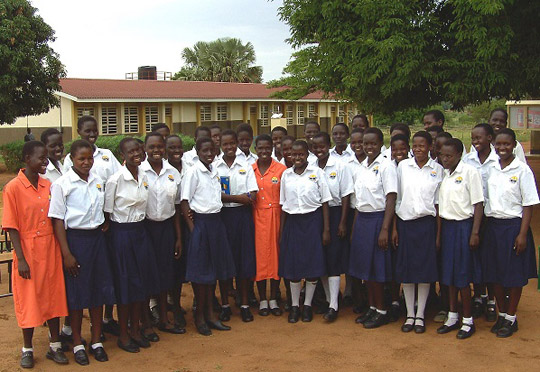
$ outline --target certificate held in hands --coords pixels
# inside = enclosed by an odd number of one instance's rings
[[[230,195],[230,177],[226,176],[222,176],[220,177],[221,183],[221,188],[222,192],[228,195]]]

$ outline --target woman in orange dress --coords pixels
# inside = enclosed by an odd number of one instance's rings
[[[15,251],[12,277],[14,302],[17,321],[23,332],[24,344],[22,351],[21,368],[32,368],[34,364],[32,341],[34,328],[47,321],[50,333],[50,344],[46,357],[60,364],[67,364],[68,360],[62,351],[59,339],[59,317],[68,315],[60,247],[53,233],[52,223],[48,216],[51,183],[38,175],[45,174],[48,162],[46,146],[38,141],[26,142],[23,148],[23,158],[27,167],[20,170],[18,176],[7,184],[3,192],[4,209],[3,213],[2,228],[8,232]]]
[[[279,234],[281,207],[279,203],[280,199],[280,184],[282,173],[286,170],[286,166],[275,161],[271,158],[273,145],[271,137],[264,134],[257,137],[255,147],[258,159],[252,166],[254,170],[259,189],[256,198],[255,206],[253,212],[255,227],[256,275],[255,279],[259,291],[260,303],[259,315],[266,316],[270,313],[278,317],[282,312],[277,302],[277,291],[279,287],[278,265],[279,257]],[[271,279],[270,303],[266,295],[267,279]]]

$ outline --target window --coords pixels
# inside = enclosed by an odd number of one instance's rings
[[[339,105],[338,108],[338,123],[344,123],[345,119],[345,105]]]
[[[316,105],[314,104],[308,104],[308,117],[311,118],[315,118],[317,116],[316,111]]]
[[[211,121],[211,105],[209,104],[201,104],[200,107],[200,119],[202,122],[207,121]]]
[[[118,129],[117,124],[118,124],[117,115],[117,111],[115,106],[108,107],[102,107],[101,114],[101,134],[117,134]]]
[[[261,104],[260,109],[260,122],[261,126],[268,126],[269,124],[269,105],[267,104]]]
[[[219,121],[223,121],[227,120],[228,112],[228,107],[226,103],[224,104],[218,104],[217,107],[217,120]]]
[[[77,108],[77,117],[78,119],[86,115],[95,116],[94,109],[94,107],[81,107]]]
[[[125,106],[124,109],[124,132],[127,133],[138,133],[139,131],[138,120],[138,107],[136,106]]]
[[[304,125],[305,121],[305,108],[303,104],[298,104],[297,107],[297,125]]]
[[[170,105],[166,105],[165,108],[165,116],[168,117],[172,117],[172,106]]]
[[[275,103],[277,104],[273,104],[272,109],[272,114],[277,114],[282,113],[281,106],[282,105]]]
[[[158,110],[158,106],[146,106],[145,109],[145,122],[146,132],[152,132],[152,128],[159,120]]]
[[[286,107],[285,118],[286,116],[286,124],[289,125],[293,125],[293,105],[291,104],[287,104]]]

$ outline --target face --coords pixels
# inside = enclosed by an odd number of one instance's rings
[[[382,145],[382,143],[376,134],[372,133],[368,133],[363,135],[363,148],[365,153],[370,159],[374,159],[380,154],[380,150]]]
[[[48,164],[48,155],[46,147],[36,147],[31,154],[26,156],[25,159],[26,167],[34,172],[42,174],[46,174],[46,168]]]
[[[253,141],[253,137],[247,132],[245,131],[241,131],[243,132],[238,133],[238,146],[241,150],[242,151],[247,154],[250,150]]]
[[[230,158],[234,157],[236,154],[238,144],[234,136],[230,135],[225,135],[221,137],[221,146],[222,150],[224,153],[224,155]]]
[[[394,141],[391,146],[391,156],[398,164],[403,160],[408,158],[409,152],[409,148],[408,144],[401,140],[397,140],[399,141]]]
[[[78,128],[78,133],[82,139],[87,140],[90,144],[94,145],[97,140],[98,136],[98,131],[97,124],[93,121],[86,121],[86,123],[85,121],[79,130]]]
[[[442,166],[446,169],[455,169],[455,168],[458,164],[461,158],[461,153],[459,153],[455,150],[453,146],[451,146],[443,145],[440,152],[440,158]]]
[[[311,146],[312,142],[314,136],[320,132],[319,127],[313,124],[309,124],[305,126],[304,131],[305,138],[308,144]]]
[[[296,146],[292,146],[291,155],[293,164],[295,168],[299,168],[304,166],[307,162],[308,153],[304,148],[304,147],[298,145]]]
[[[126,163],[126,165],[135,166],[139,166],[142,161],[140,148],[140,144],[135,141],[130,141],[124,145],[122,151],[122,156]]]
[[[73,167],[79,174],[87,176],[92,168],[94,162],[93,155],[93,151],[89,148],[84,147],[78,149],[72,158],[73,163]]]
[[[147,152],[147,157],[149,161],[154,163],[161,162],[165,154],[165,143],[162,137],[154,136],[149,137],[145,144],[146,154]]]
[[[513,154],[513,150],[516,144],[512,137],[506,134],[501,134],[496,137],[495,142],[495,149],[501,160],[508,160]]]
[[[322,138],[314,138],[313,141],[313,149],[312,147],[313,152],[317,157],[318,159],[322,159],[327,157],[329,153],[329,144]]]
[[[440,153],[442,148],[444,145],[448,140],[448,138],[444,138],[440,137],[441,138],[436,139],[434,143],[432,157],[435,158],[439,158]]]
[[[491,116],[488,123],[492,126],[495,133],[495,134],[501,130],[502,129],[507,127],[507,121],[503,112],[499,111],[495,111]]]
[[[170,138],[166,141],[166,150],[169,161],[172,161],[176,163],[180,163],[181,160],[184,152],[182,144],[182,142],[179,138],[174,137]]]
[[[332,138],[336,146],[346,146],[347,144],[348,135],[347,130],[341,125],[337,125],[339,126],[335,126],[332,130]]]
[[[202,162],[206,165],[210,165],[213,161],[215,157],[215,147],[213,143],[207,142],[201,146],[201,147],[197,153],[198,156],[201,161]]]
[[[289,140],[287,140],[282,142],[282,154],[283,156],[289,164],[292,163],[292,147],[293,141]]]
[[[425,138],[421,137],[414,137],[412,143],[412,150],[414,155],[416,159],[422,161],[427,159],[429,151],[431,146]]]
[[[49,158],[58,161],[62,160],[61,159],[63,154],[64,148],[62,137],[60,134],[53,134],[48,137],[46,147],[48,155]]]
[[[352,133],[350,143],[351,149],[356,153],[354,154],[358,157],[362,156],[365,154],[363,146],[363,139],[364,135],[361,133]]]
[[[264,140],[259,140],[255,148],[258,158],[264,161],[271,159],[272,149],[273,144],[268,141]]]
[[[160,134],[165,140],[170,134],[170,129],[168,128],[161,128],[155,131]]]
[[[430,127],[433,126],[442,126],[442,121],[437,121],[434,116],[430,114],[431,115],[425,115],[423,119],[424,128],[425,130]]]
[[[477,152],[480,152],[488,148],[489,148],[490,144],[492,140],[492,136],[487,134],[483,128],[474,128],[471,133],[471,142]]]
[[[273,132],[272,133],[272,138],[273,146],[277,151],[281,150],[281,141],[284,134],[282,131],[275,131]]]
[[[213,142],[217,149],[218,148],[219,148],[221,144],[221,129],[219,128],[214,128],[210,130],[210,135]]]
[[[364,130],[368,128],[368,123],[362,118],[354,118],[351,124],[352,129],[359,128],[363,129]]]

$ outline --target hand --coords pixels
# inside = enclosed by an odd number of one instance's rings
[[[26,260],[24,259],[18,261],[18,271],[20,276],[24,279],[31,279],[30,270],[29,266]]]
[[[188,211],[188,218],[192,221],[194,221],[194,213],[190,208]]]
[[[254,200],[250,198],[247,194],[236,195],[237,201],[237,202],[242,204],[245,205],[252,205],[254,202]]]
[[[398,248],[399,239],[397,230],[395,228],[392,233],[392,243],[394,250]]]
[[[175,244],[175,251],[174,258],[177,260],[179,260],[181,256],[182,248],[182,243],[180,239],[178,239]]]
[[[523,235],[519,234],[516,238],[514,245],[514,248],[516,252],[516,255],[520,255],[526,248],[527,238],[526,234]]]
[[[74,277],[78,277],[80,265],[79,264],[73,255],[69,254],[68,256],[64,257],[63,261],[64,267],[68,274]]]
[[[379,235],[378,240],[378,244],[380,249],[386,251],[388,248],[389,238],[389,234],[388,229],[382,228]]]
[[[331,240],[330,232],[329,230],[325,230],[323,231],[322,240],[322,244],[326,246],[330,244]]]
[[[106,220],[101,226],[102,233],[103,232],[107,232],[109,230],[110,224],[108,220]]]
[[[472,233],[470,237],[469,245],[471,250],[475,250],[478,249],[480,242],[479,234],[477,233]]]
[[[347,234],[347,226],[345,222],[341,222],[338,226],[338,231],[337,233],[338,237],[343,239],[346,238]]]

